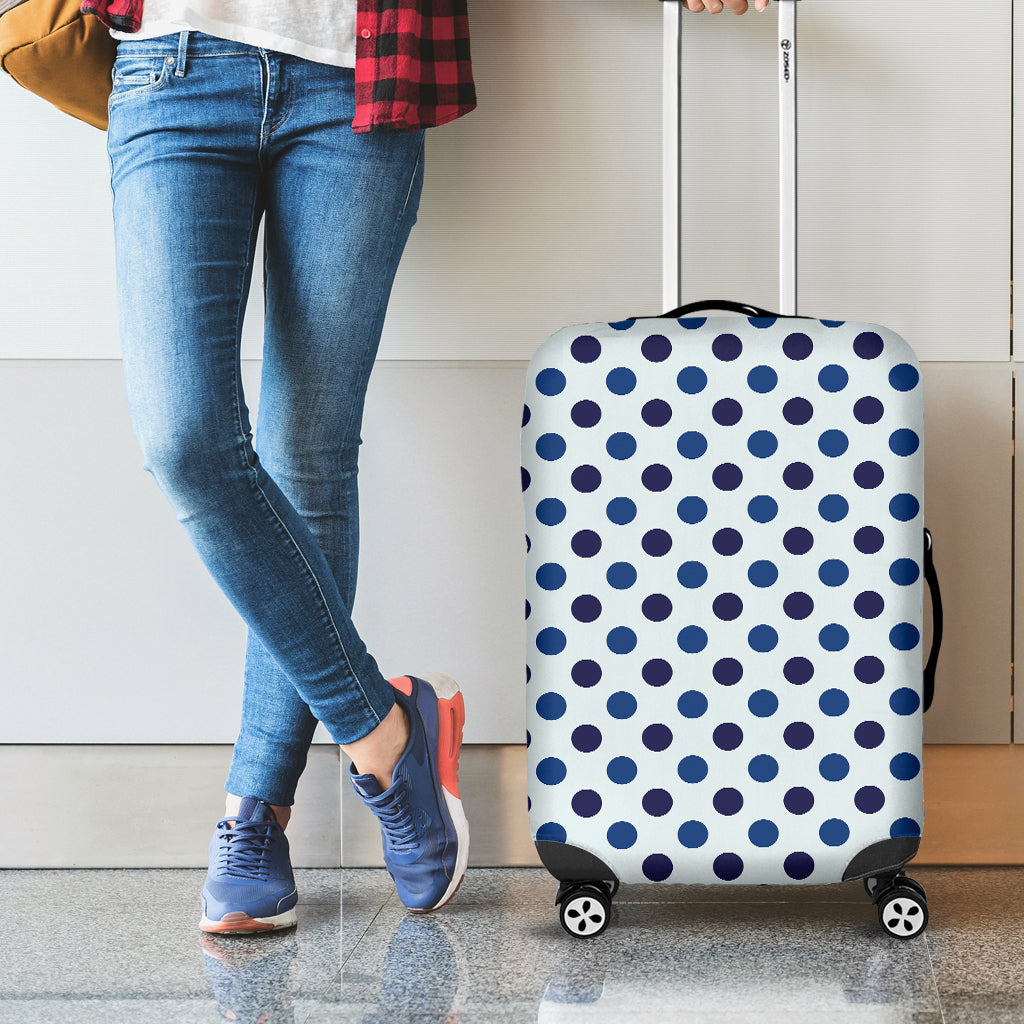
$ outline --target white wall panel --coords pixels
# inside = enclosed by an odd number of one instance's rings
[[[923,360],[992,361],[1009,357],[1011,36],[1011,3],[963,4],[956,0],[857,0],[814,0],[798,7],[798,311],[802,314],[882,323],[906,337]],[[735,297],[775,310],[778,300],[776,14],[742,16],[683,15],[682,59],[682,281],[684,300]]]
[[[1013,568],[1010,554],[1013,548],[1013,513],[1010,410],[1011,398],[1010,366],[1006,363],[932,363],[923,364],[925,407],[925,476],[924,519],[934,538],[935,563],[942,591],[944,632],[937,673],[935,702],[925,718],[925,742],[941,744],[962,743],[998,744],[1010,742],[1010,714]],[[925,597],[926,625],[931,608]]]
[[[152,477],[142,470],[142,458],[131,431],[119,361],[0,361],[0,474],[8,500],[0,508],[0,694],[0,743],[227,743],[237,733],[245,639],[243,622],[211,580]],[[363,536],[355,621],[386,676],[440,670],[460,680],[469,706],[466,740],[481,743],[516,743],[524,740],[524,545],[518,449],[525,369],[520,363],[462,366],[384,362],[372,374],[364,418],[360,501]],[[245,362],[242,378],[259,441],[258,400],[261,363]]]
[[[661,242],[660,5],[650,0],[473,0],[470,13],[479,108],[463,119],[428,133],[425,188],[419,217],[397,279],[380,353],[382,359],[528,359],[533,349],[562,323],[650,311],[659,303]],[[0,358],[118,358],[108,164],[104,133],[71,119],[2,77],[0,81],[0,138],[5,140],[0,176],[0,224],[17,245],[0,245],[0,301],[6,321],[0,335]],[[255,273],[243,339],[243,357],[260,358],[262,333],[261,279]]]

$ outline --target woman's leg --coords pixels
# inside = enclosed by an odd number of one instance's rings
[[[266,309],[262,380],[255,443],[261,462],[306,523],[331,568],[343,602],[351,613],[356,590],[359,534],[358,459],[365,392],[377,351],[392,283],[417,211],[423,176],[423,133],[351,133],[351,73],[284,57],[274,65],[275,83],[284,95],[302,90],[302,98],[269,137],[265,169]],[[284,784],[273,790],[274,803],[290,804],[316,722],[285,672],[251,630],[247,649],[242,723],[226,788],[233,795],[257,792],[267,776]]]
[[[267,470],[253,446],[239,370],[239,340],[259,221],[267,199],[267,176],[275,115],[286,119],[290,97],[277,95],[280,111],[270,110],[275,56],[194,33],[183,62],[174,36],[119,47],[121,69],[137,81],[147,68],[162,76],[158,89],[114,88],[108,144],[111,158],[122,353],[133,426],[149,470],[176,511],[202,561],[305,703],[340,744],[361,739],[377,727],[394,706],[393,692],[355,630],[335,577],[315,536]],[[263,776],[268,803],[286,803],[288,765],[270,764]]]

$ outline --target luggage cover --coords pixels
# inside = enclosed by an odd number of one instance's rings
[[[922,739],[923,400],[919,361],[905,340],[880,325],[796,317],[693,316],[576,325],[559,330],[538,349],[529,366],[521,441],[527,544],[527,738],[531,829],[535,839],[571,844],[603,860],[621,881],[742,884],[840,881],[859,852],[888,839],[920,835],[923,822]]]

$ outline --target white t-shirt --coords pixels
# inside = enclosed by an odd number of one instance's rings
[[[357,0],[145,0],[139,33],[129,33],[111,30],[112,37],[120,39],[147,39],[188,29],[332,65],[355,68],[355,29]]]

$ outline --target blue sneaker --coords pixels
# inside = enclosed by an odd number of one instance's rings
[[[256,797],[243,797],[237,819],[220,819],[210,843],[210,864],[202,894],[203,916],[200,923],[201,931],[213,933],[249,933],[290,927],[296,924],[297,893],[289,857],[289,844],[269,805]]]
[[[396,699],[409,715],[410,739],[395,768],[392,786],[383,792],[374,775],[359,775],[350,764],[350,777],[356,793],[379,819],[382,831],[384,859],[404,906],[416,912],[427,912],[448,903],[461,883],[468,863],[469,831],[458,790],[458,761],[465,715],[462,695],[454,681],[442,674],[422,677],[407,676],[391,680]]]

